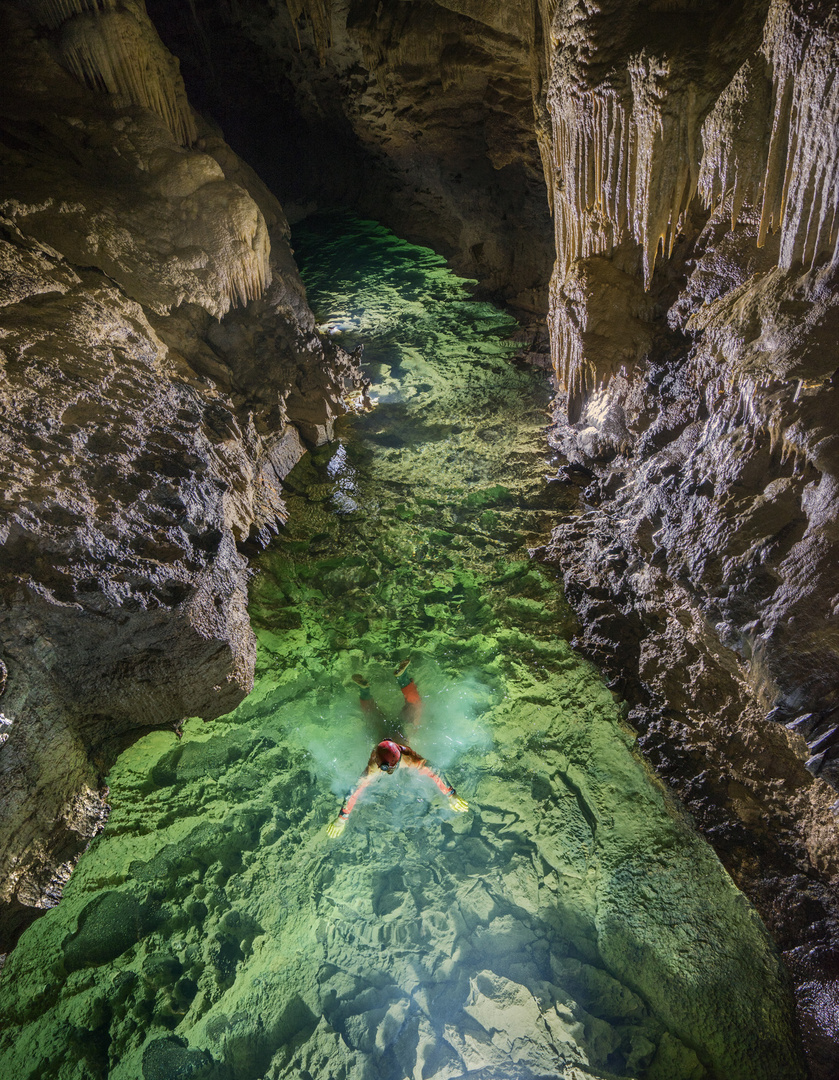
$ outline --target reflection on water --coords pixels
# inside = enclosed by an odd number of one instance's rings
[[[762,925],[716,861],[640,762],[611,694],[566,643],[573,625],[551,572],[531,562],[526,550],[566,508],[562,491],[544,480],[544,411],[549,392],[540,375],[512,364],[507,316],[477,302],[434,254],[400,241],[378,226],[341,215],[308,223],[294,238],[321,326],[350,347],[363,340],[376,409],[343,425],[337,442],[308,455],[288,479],[289,526],[261,560],[251,603],[260,646],[255,691],[236,713],[216,723],[190,722],[180,744],[169,733],[154,733],[122,756],[110,777],[114,809],[108,828],[81,863],[62,904],[27,932],[0,988],[8,1024],[0,1039],[0,1066],[16,1077],[230,1080],[535,1080],[542,1077],[779,1080],[800,1075],[779,964]],[[379,734],[360,707],[354,673],[367,677],[385,723],[397,723],[403,700],[392,671],[406,658],[426,706],[412,745],[447,775],[471,806],[456,816],[433,785],[402,770],[364,794],[340,839],[324,833]]]

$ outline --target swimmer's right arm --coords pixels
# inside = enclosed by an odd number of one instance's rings
[[[331,838],[337,838],[343,832],[350,814],[358,798],[364,789],[372,782],[374,774],[369,763],[367,768],[356,786],[347,797],[337,817],[327,828],[327,835]]]

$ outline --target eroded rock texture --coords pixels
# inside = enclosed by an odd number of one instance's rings
[[[818,972],[828,986],[836,974],[836,789],[839,773],[839,562],[837,558],[836,299],[836,72],[839,26],[832,5],[778,2],[738,4],[558,4],[551,31],[555,49],[547,101],[553,125],[557,255],[549,319],[561,398],[553,439],[573,463],[563,474],[586,485],[587,513],[556,528],[546,556],[563,564],[569,595],[584,615],[583,643],[631,700],[648,756],[681,792],[741,885],[756,900],[803,982]],[[822,1012],[823,1064],[834,1057],[833,1004]]]
[[[233,709],[252,686],[254,643],[246,612],[247,563],[236,542],[268,535],[285,516],[280,482],[305,449],[327,438],[347,395],[360,389],[360,378],[348,354],[324,353],[289,250],[285,220],[275,199],[188,105],[176,64],[149,23],[142,4],[52,4],[0,5],[3,90],[0,100],[0,276],[2,384],[2,655],[8,669],[0,757],[3,789],[0,868],[7,938],[57,894],[76,857],[107,814],[102,770],[133,732],[195,715],[211,718]]]

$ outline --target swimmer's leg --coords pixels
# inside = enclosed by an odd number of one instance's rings
[[[413,678],[406,672],[411,660],[404,660],[396,669],[394,673],[404,698],[404,703],[401,713],[401,718],[403,726],[410,724],[415,731],[419,727],[423,709],[423,703]]]
[[[359,688],[359,705],[366,719],[371,732],[377,739],[385,719],[385,715],[374,700],[369,684],[362,675],[356,674],[351,677]]]

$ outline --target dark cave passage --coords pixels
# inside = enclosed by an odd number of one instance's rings
[[[483,293],[539,318],[547,311],[547,289],[553,263],[552,225],[543,168],[533,127],[533,85],[542,77],[534,68],[528,31],[518,17],[498,15],[498,27],[475,22],[468,14],[433,3],[327,5],[331,45],[324,51],[325,33],[312,16],[318,5],[294,18],[285,4],[247,7],[200,0],[185,6],[150,0],[148,10],[165,43],[179,59],[191,102],[224,130],[226,140],[254,168],[279,199],[291,222],[316,210],[340,206],[383,222],[407,239],[434,246],[458,272],[478,281]],[[439,51],[445,60],[443,72],[426,62]],[[466,35],[467,46],[451,45],[456,37]]]

